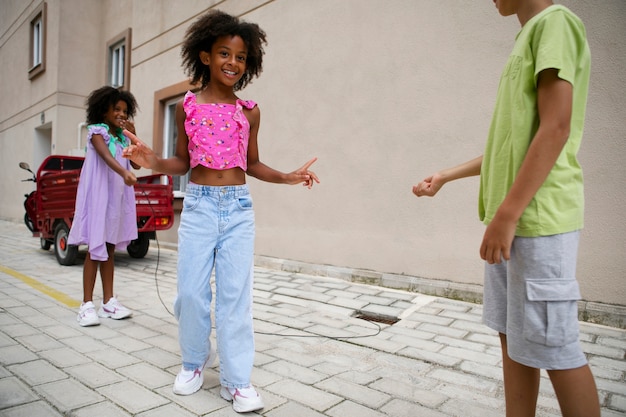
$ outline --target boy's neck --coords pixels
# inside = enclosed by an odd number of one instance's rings
[[[548,7],[554,4],[552,0],[529,0],[525,1],[521,1],[518,8],[517,12],[517,16],[520,23],[522,27],[532,18],[544,10]]]

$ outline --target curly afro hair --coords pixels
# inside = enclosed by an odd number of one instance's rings
[[[263,44],[267,44],[265,32],[256,24],[242,21],[235,17],[218,10],[212,10],[198,18],[187,30],[183,42],[181,54],[183,60],[182,65],[186,73],[191,79],[192,84],[201,83],[201,88],[205,88],[210,81],[210,68],[200,61],[200,51],[210,52],[215,41],[221,36],[240,36],[247,48],[246,71],[240,80],[234,86],[234,91],[239,91],[251,82],[253,77],[258,77],[262,71],[262,61],[264,53]]]
[[[102,123],[104,119],[104,115],[108,112],[110,108],[116,105],[120,100],[125,102],[127,105],[127,114],[129,118],[133,118],[138,107],[135,97],[130,92],[121,90],[110,86],[105,86],[91,92],[86,101],[87,107],[86,116],[86,123],[91,124]]]

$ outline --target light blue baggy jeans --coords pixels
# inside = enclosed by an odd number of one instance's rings
[[[174,312],[179,324],[179,339],[183,366],[188,369],[195,369],[203,366],[209,354],[209,338],[211,331],[211,308],[212,294],[210,279],[214,268],[215,272],[216,297],[215,302],[215,322],[217,346],[220,362],[220,383],[224,386],[234,388],[244,388],[249,385],[254,358],[254,340],[252,310],[253,266],[255,223],[252,201],[247,185],[227,186],[222,187],[188,184],[180,220],[178,248],[178,293],[174,303]]]

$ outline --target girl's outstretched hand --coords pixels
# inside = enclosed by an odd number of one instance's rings
[[[144,168],[152,169],[155,165],[157,160],[157,157],[153,150],[144,143],[133,133],[125,129],[122,133],[129,138],[131,143],[128,147],[123,150],[123,157],[127,158]]]
[[[317,176],[314,172],[309,170],[309,167],[318,159],[315,157],[310,160],[306,163],[300,168],[288,174],[286,183],[292,185],[296,184],[301,183],[307,188],[311,189],[315,182],[319,183],[320,182]]]

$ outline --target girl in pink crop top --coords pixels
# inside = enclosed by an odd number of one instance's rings
[[[251,109],[257,105],[254,101],[237,100],[235,104],[212,103],[198,104],[195,94],[188,91],[183,100],[183,107],[186,115],[185,124],[185,129],[188,139],[188,149],[191,168],[201,165],[211,169],[222,170],[239,166],[243,171],[247,171],[247,152],[250,133],[250,126],[242,108]]]
[[[161,158],[130,132],[124,132],[133,142],[124,154],[141,166],[172,175],[185,175],[191,168],[191,181],[187,187],[180,219],[178,246],[177,296],[173,309],[179,324],[179,340],[182,357],[182,367],[174,382],[173,393],[180,395],[190,395],[202,388],[204,367],[215,357],[210,338],[212,327],[212,303],[211,274],[215,269],[216,295],[215,328],[219,345],[221,396],[232,403],[235,412],[248,412],[263,408],[263,401],[250,382],[254,356],[254,337],[252,315],[252,292],[254,249],[254,215],[252,202],[246,182],[246,174],[268,182],[291,184],[301,183],[309,188],[320,179],[309,168],[317,158],[312,159],[295,171],[284,173],[269,167],[259,160],[257,136],[260,120],[260,111],[254,102],[239,99],[235,93],[261,73],[265,33],[255,24],[245,22],[217,10],[212,10],[198,19],[188,30],[182,46],[183,65],[193,84],[200,83],[198,95],[188,92],[176,108],[177,138],[175,155],[169,158]]]

